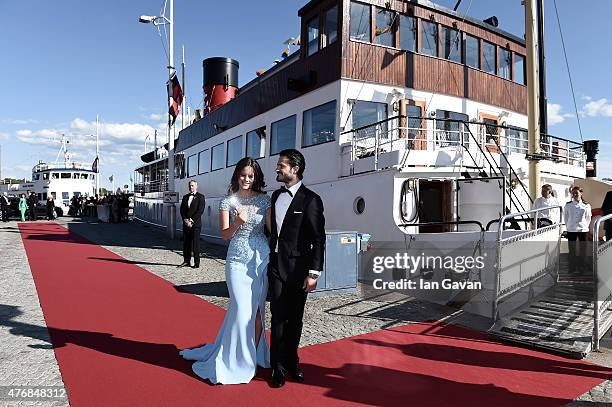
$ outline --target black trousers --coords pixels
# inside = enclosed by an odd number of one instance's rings
[[[578,271],[586,271],[587,263],[587,256],[586,258],[588,247],[587,242],[588,232],[567,232],[569,259],[569,272],[572,273]]]
[[[29,220],[34,221],[36,220],[36,212],[35,205],[31,205],[27,208],[29,209]]]
[[[200,262],[200,235],[201,227],[196,227],[190,228],[183,225],[183,253],[184,261],[188,263],[190,262],[193,252],[194,262],[194,266],[199,266]]]
[[[8,207],[3,207],[0,209],[1,213],[2,221],[4,222],[8,222]]]
[[[280,279],[276,271],[278,267],[277,255],[271,252],[269,266],[269,286],[271,309],[271,365],[273,369],[294,369],[299,362],[298,350],[303,324],[303,316],[307,293],[302,289],[303,281],[295,282],[285,282]]]

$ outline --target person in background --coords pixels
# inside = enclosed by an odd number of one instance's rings
[[[34,221],[38,220],[37,219],[36,214],[36,209],[37,199],[36,195],[33,191],[29,191],[29,195],[27,198],[28,211],[29,215],[29,220]]]
[[[604,199],[602,206],[603,216],[612,214],[612,191],[608,191]],[[606,242],[612,239],[612,220],[608,220],[604,222]]]
[[[21,214],[21,221],[24,222],[25,222],[25,215],[26,211],[28,208],[28,204],[24,194],[21,194],[19,202],[19,210]]]
[[[52,194],[51,196],[50,194],[47,199],[46,206],[46,210],[47,220],[53,220],[55,217],[55,205]]]
[[[592,215],[591,206],[583,200],[583,189],[577,186],[571,188],[572,200],[566,203],[564,209],[563,216],[566,225],[569,254],[569,273],[587,272],[586,252],[587,248],[586,241],[588,237],[589,228]],[[578,246],[579,251],[577,254],[577,240],[582,243]]]
[[[549,184],[543,184],[541,190],[541,196],[534,201],[532,209],[543,209],[537,213],[537,228],[539,228],[552,225],[554,223],[558,220],[559,210],[553,208],[551,209],[544,209],[559,206],[561,205],[554,196],[552,186]]]
[[[4,192],[2,196],[0,198],[0,205],[1,217],[3,222],[8,222],[10,203],[7,192]]]

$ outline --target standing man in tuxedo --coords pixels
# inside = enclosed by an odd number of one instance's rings
[[[27,198],[28,209],[29,215],[29,220],[31,221],[35,221],[37,220],[36,213],[36,205],[38,201],[36,194],[32,191],[27,191],[29,192],[29,196]]]
[[[204,195],[197,192],[197,182],[194,180],[189,180],[189,193],[183,197],[180,209],[180,213],[183,221],[183,252],[184,262],[178,267],[183,267],[190,266],[191,255],[193,251],[194,263],[193,268],[199,268],[200,262],[200,242],[201,220],[205,205],[205,199]]]
[[[285,184],[280,189],[273,192],[271,200],[271,211],[270,262],[268,267],[269,287],[271,299],[271,349],[272,381],[273,388],[285,385],[285,377],[287,373],[297,382],[304,382],[304,375],[299,366],[298,348],[302,330],[304,309],[308,293],[316,288],[317,280],[323,268],[325,245],[325,224],[323,203],[320,197],[302,184],[305,161],[303,155],[295,149],[288,149],[280,152],[276,170],[276,180]]]

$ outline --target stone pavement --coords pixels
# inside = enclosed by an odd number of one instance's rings
[[[0,342],[3,346],[0,350],[0,385],[11,384],[62,385],[61,376],[52,350],[21,240],[14,221],[5,225],[0,223],[0,241],[3,257],[8,259],[9,265],[0,269]],[[229,299],[224,279],[225,247],[203,243],[203,256],[200,269],[175,268],[182,260],[182,244],[180,240],[169,241],[163,232],[155,227],[137,222],[126,224],[107,224],[60,217],[59,222],[75,232],[117,254],[125,259],[171,282],[181,290],[189,292],[226,309]],[[442,320],[481,330],[488,329],[488,320],[459,313],[454,309],[411,299],[400,295],[373,296],[355,295],[337,295],[325,297],[309,296],[306,308],[301,346],[332,341],[401,324],[430,320]],[[612,405],[612,382],[608,381],[575,400],[570,406],[585,406]],[[612,352],[605,349],[602,353],[589,355],[589,361],[612,367]],[[9,248],[5,257],[5,246]]]

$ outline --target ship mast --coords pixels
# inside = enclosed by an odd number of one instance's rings
[[[539,104],[538,66],[536,52],[537,37],[536,36],[536,0],[525,0],[525,23],[526,45],[526,79],[528,90],[528,149],[529,171],[529,194],[534,198],[539,195],[540,183],[540,167],[539,163],[540,155],[540,127]]]

